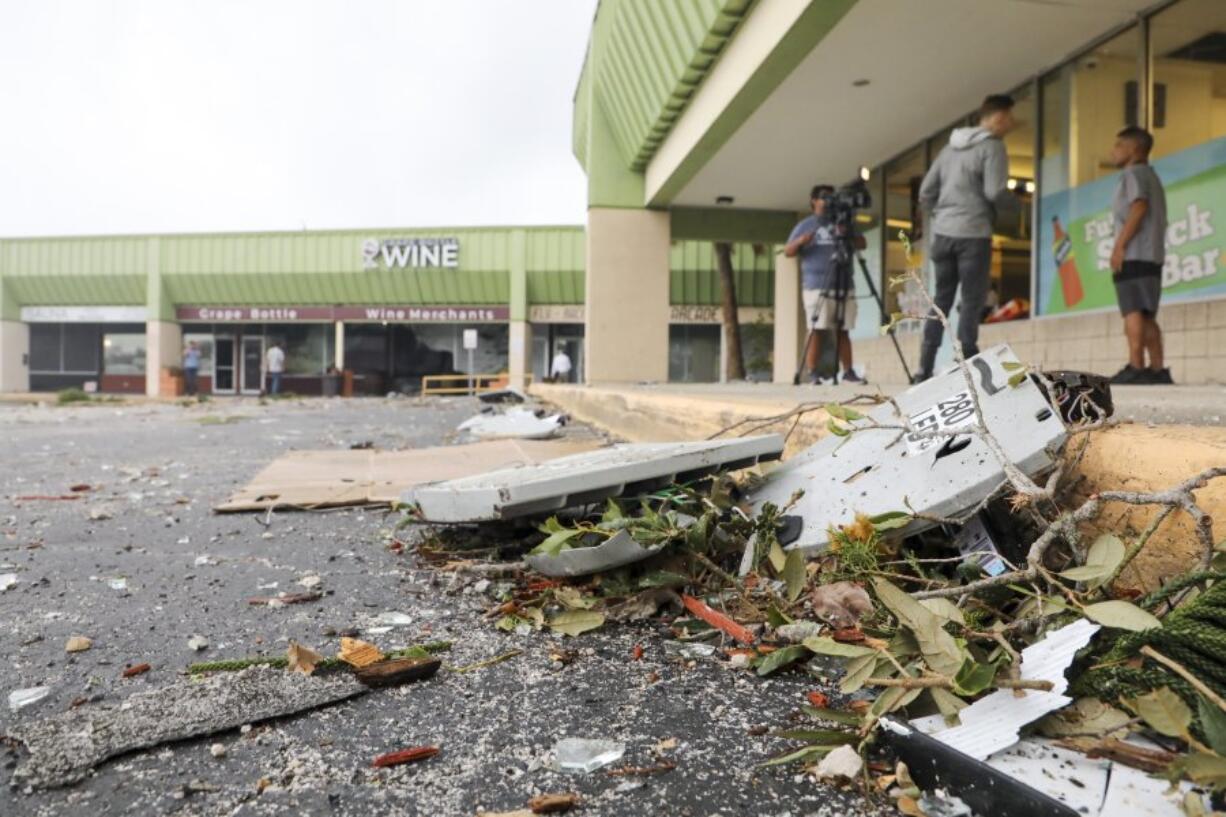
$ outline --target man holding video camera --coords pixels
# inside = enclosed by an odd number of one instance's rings
[[[838,359],[842,366],[842,382],[858,384],[867,382],[853,370],[851,344],[848,328],[854,325],[857,312],[852,276],[851,260],[837,252],[841,233],[847,227],[836,223],[828,211],[835,188],[830,185],[820,184],[813,187],[810,196],[812,214],[798,223],[793,229],[784,250],[785,257],[799,257],[802,277],[802,297],[805,310],[807,331],[804,355],[804,366],[807,383],[821,383],[817,370],[820,361],[822,333],[835,329]],[[854,238],[856,249],[864,249],[864,239],[858,235]]]

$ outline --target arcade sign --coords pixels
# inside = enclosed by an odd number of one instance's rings
[[[459,241],[455,237],[442,238],[389,238],[385,239],[367,238],[362,241],[361,248],[364,269],[376,269],[381,265],[389,269],[402,268],[458,268]]]

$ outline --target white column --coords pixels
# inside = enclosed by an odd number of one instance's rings
[[[343,371],[345,367],[345,325],[343,321],[335,321],[334,360],[334,366],[338,373]]]
[[[589,209],[586,236],[586,285],[585,372],[587,381],[593,383],[607,382],[666,381],[668,376],[669,289],[670,267],[670,217],[667,212],[630,209],[594,207]]]
[[[773,383],[792,383],[800,362],[801,345],[805,342],[802,334],[804,323],[800,292],[799,264],[797,258],[789,258],[781,254],[775,260],[773,375]]]
[[[0,321],[0,392],[28,392],[30,388],[28,359],[29,353],[29,325],[19,321]]]
[[[527,386],[527,378],[531,371],[531,354],[532,334],[530,322],[523,320],[512,320],[509,325],[509,387],[522,390]]]
[[[147,348],[146,353],[146,394],[151,397],[166,396],[161,394],[161,375],[163,368],[178,367],[182,365],[182,334],[180,324],[171,321],[149,320],[146,325]]]

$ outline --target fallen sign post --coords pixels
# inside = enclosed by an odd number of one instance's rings
[[[463,332],[463,347],[466,351],[467,355],[467,370],[469,377],[469,394],[475,393],[473,377],[474,367],[474,352],[478,345],[478,333],[476,329],[465,329]]]

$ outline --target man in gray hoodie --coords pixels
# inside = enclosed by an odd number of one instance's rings
[[[1006,95],[987,96],[979,111],[979,126],[956,128],[924,178],[919,193],[920,204],[930,215],[932,237],[930,253],[935,275],[935,305],[948,316],[960,285],[961,307],[957,331],[963,354],[968,358],[978,353],[978,329],[989,287],[992,236],[997,200],[1005,194],[1008,175],[1008,159],[1002,139],[1016,124],[1012,114],[1014,100]],[[932,316],[925,322],[919,367],[912,382],[921,382],[931,377],[943,334],[943,325]]]

